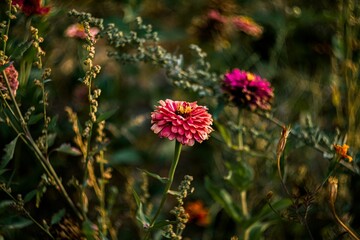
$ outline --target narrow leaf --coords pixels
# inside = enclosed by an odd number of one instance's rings
[[[31,46],[33,42],[34,41],[28,41],[30,42],[25,41],[21,43],[17,45],[17,46],[13,52],[10,57],[11,59],[15,59],[19,57],[22,57],[26,50],[28,50]]]
[[[133,189],[132,188],[133,193],[136,203],[137,207],[139,207],[141,203],[140,197],[139,196],[135,190]]]
[[[144,228],[145,228],[149,227],[150,223],[149,219],[148,219],[143,210],[143,205],[140,201],[140,204],[137,210],[136,216],[137,220],[141,223]]]
[[[168,178],[164,177],[162,177],[154,173],[152,173],[148,171],[143,169],[138,169],[140,170],[149,176],[154,178],[158,180],[163,183],[167,183],[168,182]]]
[[[205,178],[205,186],[207,190],[211,195],[213,199],[223,207],[226,213],[236,221],[239,222],[243,219],[240,211],[239,210],[237,206],[235,206],[233,201],[229,193],[224,189],[218,187],[213,184],[209,178]]]
[[[119,108],[116,108],[112,109],[103,113],[102,113],[97,117],[97,121],[96,122],[98,123],[108,119],[112,116],[117,112]]]
[[[68,154],[72,156],[78,156],[82,155],[81,151],[80,150],[76,148],[71,146],[70,144],[66,143],[63,144],[59,147],[54,150],[55,151],[64,153]]]
[[[0,165],[0,169],[2,169],[6,167],[6,166],[13,157],[13,156],[15,149],[17,141],[20,135],[17,136],[17,137],[8,144],[6,145],[4,149],[5,153],[2,158]]]
[[[51,221],[51,225],[57,224],[57,223],[61,221],[61,220],[65,214],[66,210],[65,212],[65,208],[64,208],[60,210],[52,216]]]
[[[48,134],[47,137],[47,141],[48,147],[50,147],[54,144],[57,134],[55,133],[51,134]]]
[[[43,113],[39,113],[41,114],[31,115],[29,121],[28,120],[28,125],[31,125],[35,124],[40,121],[43,117]]]
[[[26,203],[30,201],[36,196],[37,191],[36,189],[32,191],[29,192],[29,194],[28,192],[24,198],[24,202]]]

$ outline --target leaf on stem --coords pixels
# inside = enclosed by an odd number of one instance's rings
[[[214,200],[222,206],[227,214],[237,222],[241,222],[243,218],[240,209],[234,203],[231,196],[225,189],[215,186],[212,182],[207,176],[205,179],[205,186],[207,190],[211,195]]]
[[[140,170],[149,176],[154,178],[158,180],[163,183],[167,183],[169,179],[166,177],[162,177],[157,174],[149,172],[149,171],[142,169],[138,169]]]
[[[51,225],[57,224],[57,223],[61,221],[61,220],[65,214],[66,211],[65,208],[63,208],[60,210],[52,216],[51,221]]]
[[[136,218],[142,225],[145,229],[146,228],[150,226],[150,222],[149,220],[145,214],[143,210],[143,205],[141,201],[139,196],[133,188],[133,193],[136,203],[137,207]]]
[[[72,156],[78,156],[82,155],[81,151],[80,150],[76,148],[71,146],[71,145],[67,143],[63,143],[62,145],[54,150],[55,151],[71,155]]]
[[[14,139],[13,139],[10,143],[6,145],[4,149],[5,153],[2,158],[1,161],[0,166],[0,170],[3,170],[9,162],[13,157],[17,141],[20,135],[19,135]]]

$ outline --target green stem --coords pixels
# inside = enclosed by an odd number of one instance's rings
[[[2,73],[5,79],[6,85],[7,85],[7,89],[11,99],[15,106],[16,114],[13,112],[15,118],[17,118],[21,126],[24,133],[24,137],[22,134],[20,135],[24,142],[31,148],[32,148],[35,154],[42,165],[47,174],[54,179],[60,192],[80,219],[83,219],[83,217],[77,209],[75,205],[67,193],[61,181],[49,161],[40,150],[37,145],[33,139],[29,130],[27,127],[26,122],[16,101],[14,94],[12,93],[8,79],[4,71]],[[13,109],[10,106],[7,107],[11,110]],[[13,127],[16,132],[19,130]]]
[[[50,233],[48,229],[44,228],[44,226],[39,223],[39,222],[35,220],[25,208],[23,205],[23,202],[21,202],[17,199],[8,191],[4,185],[0,185],[1,189],[11,198],[14,203],[20,206],[21,206],[21,210],[24,214],[29,219],[43,231],[52,239],[54,239],[54,238],[51,233]]]
[[[156,221],[163,207],[167,197],[167,195],[171,187],[174,177],[176,168],[178,164],[180,156],[182,145],[180,142],[176,141],[175,146],[174,158],[171,165],[168,175],[168,178],[166,186],[163,193],[161,201],[159,207],[156,212],[150,223],[150,228],[148,233],[146,234],[145,239],[147,239],[149,238],[151,229]]]
[[[9,14],[7,23],[5,35],[8,37],[9,32],[10,28],[11,17],[12,13],[11,14],[12,1],[9,1]],[[5,41],[4,42],[3,49],[4,53],[6,52],[6,48],[7,42],[9,40]]]
[[[244,147],[243,140],[243,111],[240,109],[239,108],[238,115],[238,133],[237,137],[238,143],[238,149],[240,149],[239,154],[241,158],[240,161],[244,160],[243,155],[243,151]],[[247,195],[246,190],[242,190],[240,194],[241,206],[244,217],[246,217],[246,219],[249,215],[247,204],[246,195]]]

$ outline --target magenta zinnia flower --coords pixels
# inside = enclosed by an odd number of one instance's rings
[[[12,64],[7,67],[4,71],[8,80],[10,87],[11,90],[14,96],[16,96],[16,94],[18,87],[19,84],[18,79],[18,73],[13,64]],[[6,81],[3,75],[3,73],[0,73],[0,90],[3,91],[7,91]]]
[[[234,69],[232,72],[225,74],[223,85],[223,90],[230,95],[230,100],[240,107],[250,108],[248,109],[254,110],[258,108],[265,110],[271,110],[271,102],[274,96],[273,91],[269,82],[259,76],[252,73],[237,69]]]
[[[164,137],[173,140],[175,139],[183,145],[193,146],[196,141],[200,143],[209,138],[209,135],[213,130],[211,126],[213,121],[212,116],[207,112],[207,108],[203,106],[198,106],[196,102],[175,101],[168,99],[159,101],[160,105],[156,107],[155,111],[151,113],[151,130],[156,134],[163,138]]]

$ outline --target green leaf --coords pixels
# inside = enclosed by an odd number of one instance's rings
[[[229,171],[227,176],[225,177],[225,181],[226,180],[239,191],[246,190],[253,181],[254,176],[253,169],[243,161],[239,161],[241,162],[231,162],[233,163],[228,162],[224,163]]]
[[[82,155],[81,151],[80,150],[76,148],[71,146],[70,144],[65,143],[64,142],[61,146],[53,150],[55,151],[68,154],[72,156],[78,156]]]
[[[272,215],[276,216],[274,215],[276,214],[273,209],[277,210],[275,211],[280,211],[292,205],[292,201],[290,199],[284,198],[286,199],[279,199],[281,200],[274,202],[276,203],[271,203],[272,208],[271,209],[269,205],[265,205],[257,217],[259,219],[263,219],[268,218]]]
[[[12,230],[21,229],[30,225],[33,223],[32,221],[21,217],[9,217],[5,223],[3,222],[1,225],[1,230],[5,231],[8,230]]]
[[[57,134],[55,133],[51,133],[53,134],[48,134],[47,137],[47,141],[48,147],[50,147],[54,144]]]
[[[14,201],[12,200],[3,200],[5,201],[1,201],[0,204],[0,214],[1,214],[6,211],[10,208],[10,206],[14,204]]]
[[[6,68],[12,64],[12,62],[9,62],[5,64],[0,66],[0,72],[1,72],[6,69]],[[1,73],[0,73],[1,75],[3,74]]]
[[[100,114],[97,118],[96,122],[98,123],[108,119],[112,116],[117,112],[119,108],[114,108],[110,110]]]
[[[24,198],[24,202],[26,203],[30,201],[36,196],[37,190],[35,190],[37,189],[33,190],[26,194],[26,196]]]
[[[95,231],[93,226],[95,225],[89,220],[87,218],[82,224],[82,232],[85,236],[85,239],[90,240],[95,240]]]
[[[168,178],[166,177],[162,177],[157,174],[149,172],[149,171],[142,169],[138,169],[143,172],[149,176],[154,178],[158,180],[163,183],[167,183],[168,182]]]
[[[49,131],[55,131],[55,127],[56,127],[59,116],[58,115],[54,115],[56,116],[52,117],[48,127]]]
[[[136,203],[137,207],[139,207],[141,203],[140,197],[139,196],[135,190],[133,189],[132,188],[133,193]]]
[[[45,84],[52,81],[52,79],[47,79],[42,82]]]
[[[28,125],[32,125],[37,123],[38,122],[42,119],[43,119],[43,113],[38,113],[40,114],[32,115],[31,114],[29,121],[28,120]]]
[[[109,160],[109,164],[115,166],[119,165],[128,164],[135,165],[140,163],[141,161],[141,157],[139,153],[136,150],[132,149],[128,148],[130,149],[123,149],[115,152],[111,155]]]
[[[211,195],[214,200],[222,206],[227,214],[237,222],[241,222],[243,218],[243,217],[240,210],[239,209],[234,203],[229,193],[224,189],[218,187],[214,185],[208,177],[206,177],[205,180],[205,186],[207,190]]]
[[[0,169],[2,169],[6,167],[6,166],[13,157],[17,141],[20,135],[17,136],[17,137],[8,144],[6,145],[4,149],[5,153],[2,158],[0,165]]]
[[[33,41],[25,41],[17,45],[15,49],[11,55],[10,58],[12,59],[16,59],[23,56],[24,53],[30,48],[33,43]]]
[[[61,220],[65,214],[66,211],[64,207],[63,209],[60,210],[52,216],[51,221],[51,225],[57,224],[57,223],[61,221]]]
[[[177,222],[174,221],[174,222],[167,220],[159,220],[161,221],[157,221],[153,226],[152,229],[161,229],[165,226],[172,224],[176,224]]]
[[[150,226],[150,221],[145,214],[143,210],[143,205],[140,201],[140,204],[137,210],[136,215],[136,219],[141,223],[144,228],[146,228]]]
[[[248,237],[248,239],[255,240],[259,240],[263,239],[263,234],[266,229],[272,224],[268,222],[264,223],[260,222],[256,222],[246,229],[245,233]]]
[[[215,124],[216,128],[225,142],[228,146],[231,146],[231,136],[230,134],[228,130],[227,132],[227,127],[226,129],[223,125],[216,121]]]

